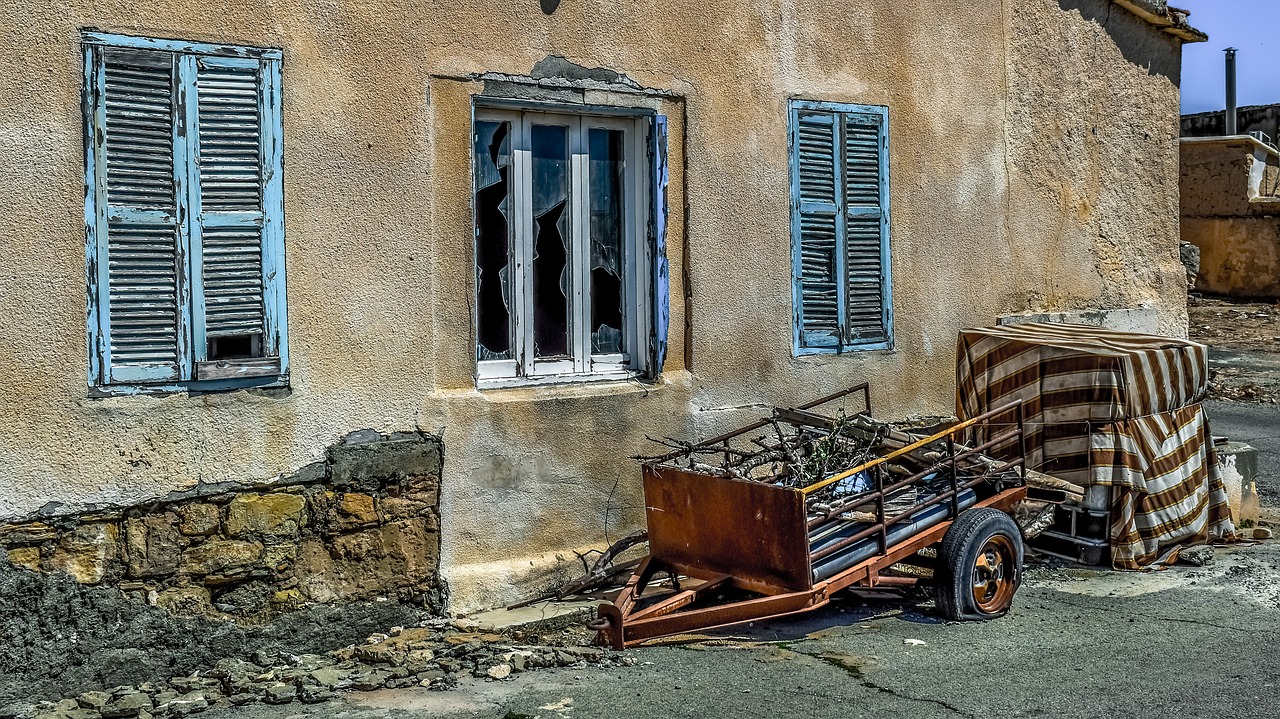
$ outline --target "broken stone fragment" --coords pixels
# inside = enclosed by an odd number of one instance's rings
[[[323,702],[336,697],[336,694],[321,687],[313,685],[305,685],[299,690],[298,697],[303,703],[313,704]]]
[[[512,672],[512,667],[508,664],[498,664],[488,668],[486,673],[491,679],[500,680],[508,678]]]
[[[209,707],[209,703],[202,692],[194,691],[196,692],[190,692],[168,702],[167,705],[167,710],[171,713],[178,716],[183,716],[204,711]]]
[[[100,691],[89,691],[81,694],[75,699],[80,708],[99,710],[111,700],[110,694]]]
[[[351,683],[347,677],[351,674],[350,670],[346,670],[335,668],[320,668],[310,672],[308,676],[314,683],[324,688],[329,689],[348,688]]]
[[[151,710],[153,706],[150,698],[146,693],[136,691],[131,693],[125,693],[114,699],[99,710],[102,717],[106,719],[113,719],[121,717],[136,717],[141,710]]]
[[[284,704],[291,703],[296,697],[296,688],[293,684],[279,683],[268,686],[265,690],[263,696],[263,702],[270,704]]]
[[[356,671],[352,680],[352,688],[361,691],[374,691],[382,688],[390,677],[390,673],[383,670],[371,668],[367,668]]]

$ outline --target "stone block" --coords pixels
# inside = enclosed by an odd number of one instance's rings
[[[381,512],[385,521],[392,521],[419,518],[432,514],[433,505],[420,501],[404,498],[389,498],[381,500]]]
[[[156,605],[171,612],[189,614],[203,614],[212,611],[212,603],[209,591],[203,587],[180,587],[165,590],[157,594],[155,601]]]
[[[31,546],[25,547],[18,547],[7,550],[7,555],[8,559],[13,565],[23,567],[35,571],[40,571],[41,567],[41,555],[39,547]]]
[[[338,504],[338,511],[343,518],[359,524],[370,524],[378,522],[378,518],[373,497],[368,494],[349,492],[343,494]]]
[[[228,504],[225,526],[227,535],[236,538],[248,538],[253,537],[276,538],[295,537],[306,523],[305,499],[297,494],[274,493],[270,494],[250,494],[238,496]]]
[[[400,483],[412,477],[439,477],[441,462],[441,444],[438,438],[426,436],[338,445],[329,449],[329,458],[331,478],[336,487],[354,486],[372,489],[387,483]]]
[[[177,569],[184,546],[177,526],[178,518],[173,512],[160,515],[126,520],[126,542],[127,562],[130,576],[136,578],[161,576],[173,573]]]
[[[200,576],[209,575],[254,565],[262,557],[263,545],[257,542],[229,540],[213,540],[190,548],[183,552],[179,568],[181,572]]]
[[[71,575],[79,584],[95,584],[103,580],[107,573],[111,563],[117,556],[118,527],[114,524],[104,523],[84,524],[64,533],[49,563],[50,569],[63,571]]]
[[[220,526],[220,516],[219,509],[216,505],[204,503],[197,503],[184,506],[178,510],[181,519],[179,527],[182,534],[190,536],[207,536],[216,533]]]
[[[303,594],[313,601],[324,602],[365,599],[394,594],[400,590],[421,588],[436,571],[439,550],[438,535],[428,532],[422,519],[401,521],[336,537],[330,549],[317,539],[307,539],[301,543],[295,573]]]
[[[267,546],[263,553],[261,564],[265,567],[277,572],[287,571],[296,561],[298,550],[296,544],[276,544]]]
[[[8,547],[23,545],[37,544],[57,539],[59,534],[55,528],[41,522],[30,522],[21,524],[0,526],[0,545]]]

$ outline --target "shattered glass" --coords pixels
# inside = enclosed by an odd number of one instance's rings
[[[507,360],[513,358],[511,329],[509,258],[510,223],[511,124],[507,122],[476,121],[475,126],[475,166],[476,241],[478,294],[477,309],[477,352],[479,360]]]
[[[568,340],[569,274],[570,240],[568,226],[570,215],[568,208],[570,180],[570,164],[568,128],[564,126],[535,124],[530,127],[533,215],[535,226],[533,266],[533,321],[535,357],[543,358],[566,357],[571,352]]]
[[[612,354],[625,352],[623,337],[623,266],[625,230],[624,221],[624,133],[619,130],[591,128],[588,139],[590,202],[590,272],[591,302],[590,306],[591,350],[593,354]]]

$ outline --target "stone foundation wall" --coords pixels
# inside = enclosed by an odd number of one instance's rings
[[[136,600],[180,614],[258,622],[310,604],[335,604],[385,598],[436,610],[443,609],[443,586],[439,577],[439,484],[442,448],[438,437],[415,433],[386,436],[363,431],[328,449],[326,458],[293,476],[263,485],[205,485],[143,505],[34,518],[22,523],[0,525],[0,546],[12,564],[42,573],[65,572],[81,585],[113,586]]]

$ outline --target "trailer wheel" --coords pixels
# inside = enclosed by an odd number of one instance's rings
[[[934,594],[938,610],[946,619],[957,621],[985,620],[1004,616],[1022,579],[1023,547],[1020,532],[1015,522],[1004,512],[987,506],[963,512],[947,531],[939,548],[934,581]]]

